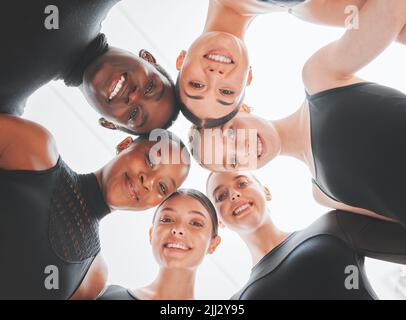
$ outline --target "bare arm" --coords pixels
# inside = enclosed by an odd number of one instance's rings
[[[389,0],[385,1],[377,0],[368,0],[359,13],[359,29],[348,29],[339,40],[335,41],[324,47],[317,52],[308,60],[303,69],[303,80],[307,90],[311,94],[342,85],[348,84],[356,81],[354,74],[372,61],[388,47],[397,38],[404,27],[406,22],[406,2],[403,0]]]
[[[0,117],[0,168],[7,170],[45,170],[54,166],[59,156],[54,139],[50,133],[43,127],[33,122],[15,116],[2,114]]]

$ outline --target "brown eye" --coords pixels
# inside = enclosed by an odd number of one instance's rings
[[[167,195],[168,193],[168,189],[166,185],[164,183],[160,182],[159,185],[159,189],[161,194],[163,195]]]
[[[196,227],[202,227],[205,226],[201,223],[197,221],[192,221],[191,224]]]
[[[174,221],[172,218],[168,217],[161,217],[159,220],[160,222],[165,223],[169,223]]]
[[[147,95],[154,91],[155,85],[154,81],[153,80],[149,80],[147,84],[144,89],[144,95]]]
[[[146,153],[145,156],[145,160],[146,164],[149,168],[154,169],[155,166],[149,155],[149,154]]]
[[[189,83],[191,87],[192,87],[196,89],[201,89],[205,87],[203,84],[193,81],[190,81]]]

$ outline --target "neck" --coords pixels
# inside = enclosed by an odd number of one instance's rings
[[[250,15],[243,15],[237,12],[233,9],[221,3],[217,0],[210,0],[208,12],[204,30],[203,33],[216,31],[229,33],[243,40],[246,32],[251,22],[256,16]]]
[[[286,233],[279,230],[273,223],[269,215],[268,208],[267,213],[265,219],[258,228],[254,230],[250,230],[240,235],[243,240],[247,246],[250,252],[252,259],[253,266],[257,263],[268,253],[285,239],[286,239],[287,235]]]
[[[94,173],[96,177],[98,185],[108,206],[110,209],[110,213],[116,210],[114,209],[116,208],[112,208],[110,204],[108,203],[106,199],[107,199],[105,192],[103,181],[103,179],[104,167],[94,172]]]
[[[309,140],[307,137],[309,133],[307,120],[304,108],[300,108],[299,110],[285,118],[271,122],[275,129],[279,137],[280,145],[280,155],[282,155],[294,157],[302,161],[307,162],[307,141]]]
[[[142,290],[148,295],[151,300],[194,300],[194,289],[195,279],[196,273],[194,269],[176,268],[161,268],[157,277],[151,284]]]

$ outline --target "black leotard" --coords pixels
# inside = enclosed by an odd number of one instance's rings
[[[109,285],[105,290],[97,299],[98,300],[139,300],[130,290],[120,286],[116,285]]]
[[[12,0],[14,1],[2,1],[0,13],[0,39],[1,43],[0,58],[0,113],[19,115],[23,113],[26,100],[32,93],[45,84],[54,79],[63,78],[69,73],[74,65],[79,61],[89,45],[99,34],[101,24],[108,12],[119,0],[55,0],[51,1],[45,0]],[[45,20],[49,15],[44,12],[47,5],[55,5],[59,10],[59,29],[48,30],[45,26]]]
[[[308,97],[311,126],[311,142],[316,172],[316,176],[313,182],[329,197],[339,202],[355,207],[363,208],[399,221],[406,227],[406,204],[405,200],[406,190],[406,150],[405,146],[406,130],[406,95],[394,89],[373,83],[359,83],[343,87],[331,89]]]
[[[262,258],[253,269],[248,283],[231,299],[329,299],[346,299],[350,300],[361,299],[377,299],[370,285],[364,271],[364,257],[366,256],[387,261],[406,264],[406,230],[399,224],[341,211],[331,211],[304,230],[293,233],[283,242]],[[346,277],[351,276],[347,284],[354,285],[353,277],[357,271],[359,275],[358,289],[346,289]],[[352,266],[353,269],[346,270],[347,266]]]
[[[110,211],[104,199],[96,178],[94,174],[79,175],[74,172],[59,158],[58,162],[53,168],[43,171],[34,171],[20,170],[16,171],[0,170],[0,299],[68,299],[80,285],[90,266],[100,250],[98,231],[99,220]],[[45,285],[46,276],[55,275],[55,268],[45,272],[46,266],[57,266],[59,275],[59,290],[48,290]]]

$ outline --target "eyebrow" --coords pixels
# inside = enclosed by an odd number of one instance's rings
[[[185,95],[190,98],[193,99],[197,100],[201,100],[205,98],[202,96],[196,96],[190,95],[185,91],[184,90]]]
[[[216,101],[223,105],[228,106],[233,105],[235,101],[229,103],[218,99]]]
[[[184,90],[185,95],[190,98],[196,100],[202,100],[205,98],[202,96],[198,96],[190,95],[185,91]],[[231,102],[227,102],[219,99],[216,99],[216,101],[225,106],[229,106],[234,104],[235,102],[236,101]]]
[[[187,213],[192,214],[196,214],[201,216],[206,219],[206,216],[201,212],[196,210],[192,210]]]
[[[173,178],[169,176],[169,180],[170,180],[175,190],[176,190],[176,184]]]
[[[173,208],[167,207],[162,209],[162,210],[173,211],[171,212],[176,212]]]
[[[157,97],[156,96],[155,101],[159,101],[163,96],[165,92],[166,88],[165,85],[163,85],[161,91]]]
[[[142,120],[139,126],[139,128],[143,127],[148,120],[149,116],[148,112],[145,111],[145,107],[143,110],[143,115]]]

